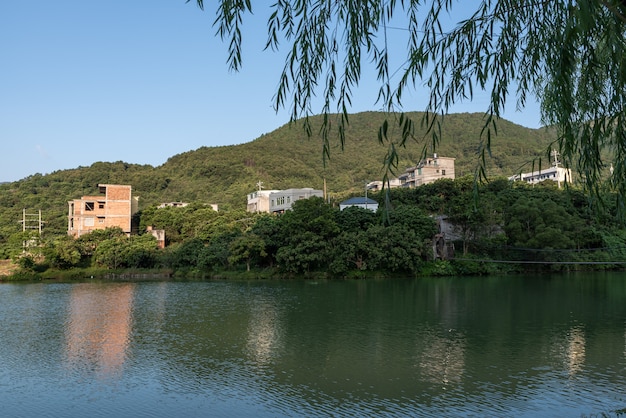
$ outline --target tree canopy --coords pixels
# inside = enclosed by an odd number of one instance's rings
[[[558,138],[552,146],[560,152],[564,164],[581,172],[589,195],[597,197],[603,186],[613,187],[620,202],[626,195],[626,116],[623,110],[626,92],[626,3],[622,0],[369,0],[365,1],[277,0],[253,5],[269,12],[267,24],[267,49],[285,49],[286,58],[274,99],[275,108],[290,106],[293,120],[320,112],[325,118],[322,133],[325,157],[330,153],[330,125],[336,123],[341,143],[353,95],[366,65],[374,65],[379,83],[378,102],[391,116],[379,128],[379,140],[388,145],[387,166],[397,165],[397,150],[409,141],[424,139],[416,135],[416,126],[428,126],[429,135],[423,149],[438,146],[442,118],[454,104],[472,99],[477,91],[486,91],[491,96],[485,112],[480,168],[491,149],[491,142],[497,131],[497,123],[506,106],[524,107],[529,96],[534,96],[541,102],[543,123],[557,128]],[[241,49],[243,17],[253,12],[252,0],[219,0],[215,5],[217,35],[228,44],[228,66],[237,71],[244,63]],[[430,99],[419,121],[403,114],[403,99],[411,90],[425,88]],[[406,44],[399,54],[388,40],[391,30],[406,31]],[[323,98],[321,109],[312,109],[315,96]],[[196,0],[201,9],[205,7],[203,0]],[[477,175],[484,178],[484,170],[478,169]],[[336,120],[330,117],[335,111],[340,115]],[[462,16],[457,23],[451,16]]]

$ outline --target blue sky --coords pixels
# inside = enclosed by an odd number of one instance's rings
[[[18,180],[36,173],[46,174],[58,170],[87,166],[97,161],[121,161],[158,166],[174,155],[204,146],[220,146],[249,142],[289,122],[289,111],[273,111],[272,100],[283,63],[283,54],[263,50],[266,41],[265,16],[260,12],[244,21],[243,69],[237,73],[229,71],[226,63],[228,47],[215,37],[214,15],[182,0],[27,0],[0,1],[0,182]],[[375,78],[365,77],[356,93],[351,112],[377,110]],[[521,125],[534,128],[539,126],[539,114],[535,105],[520,113],[511,105],[504,117]],[[423,110],[425,104],[422,93],[404,98],[405,110]],[[486,99],[478,97],[474,102],[457,106],[453,111],[478,112],[485,109]]]

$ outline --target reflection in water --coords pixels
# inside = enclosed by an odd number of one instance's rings
[[[484,416],[607,416],[626,407],[624,392],[626,385],[626,282],[621,274],[605,278],[596,275],[564,276],[549,279],[531,277],[471,278],[424,280],[372,280],[319,282],[314,287],[303,281],[217,281],[197,282],[0,285],[0,365],[0,401],[3,417],[41,416],[70,418],[124,416],[168,417],[397,416],[425,417]]]
[[[247,338],[247,348],[249,355],[260,367],[269,364],[272,358],[277,350],[280,343],[280,322],[279,313],[275,305],[272,301],[262,301],[251,308],[249,328]]]
[[[582,371],[585,360],[585,338],[584,331],[579,327],[573,327],[570,331],[568,337],[566,355],[568,370],[570,375],[573,375]]]
[[[132,311],[134,284],[122,284],[118,286],[109,286],[105,287],[91,284],[85,284],[73,287],[70,296],[69,311],[66,329],[66,360],[69,368],[81,371],[92,370],[102,377],[111,376],[120,373],[126,360],[132,323]]]
[[[465,366],[465,343],[463,339],[455,337],[450,331],[450,336],[446,338],[434,334],[424,335],[425,347],[418,360],[423,379],[435,384],[461,383]]]
[[[555,340],[552,345],[552,351],[557,363],[562,365],[569,376],[573,376],[583,371],[586,355],[586,340],[584,330],[579,326],[572,326],[565,334],[561,334],[555,337]]]

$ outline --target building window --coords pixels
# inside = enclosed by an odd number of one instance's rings
[[[93,211],[94,209],[94,202],[85,202],[85,211]]]
[[[90,226],[94,226],[94,218],[92,217],[88,217],[84,218],[84,226],[88,227]]]
[[[105,207],[105,202],[101,202],[103,201],[99,202],[98,203],[98,208],[100,209],[104,209]]]
[[[445,176],[446,174],[446,172],[443,168],[441,171],[441,174]]]
[[[100,224],[104,224],[105,220],[105,218],[103,217],[98,217],[98,223]]]

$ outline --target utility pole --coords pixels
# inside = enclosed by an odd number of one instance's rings
[[[329,204],[330,204],[330,200],[328,195],[327,194],[327,190],[326,179],[324,176],[323,181],[323,199]]]
[[[22,223],[23,231],[24,232],[32,230],[36,230],[41,238],[43,224],[42,217],[42,213],[39,209],[37,213],[28,213],[26,209],[23,209],[23,217],[21,223]],[[23,241],[23,248],[28,247],[29,241]]]
[[[554,167],[556,171],[557,183],[559,189],[561,188],[561,184],[559,168],[560,163],[559,158],[559,154],[557,150],[553,149],[551,153],[551,155],[553,158],[552,166]]]

